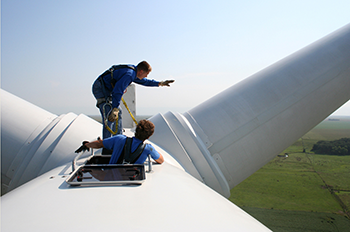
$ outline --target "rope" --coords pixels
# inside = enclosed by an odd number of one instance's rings
[[[106,103],[103,107],[104,121],[105,126],[108,131],[113,135],[115,135],[117,133],[118,127],[118,118],[119,118],[117,114],[116,123],[116,129],[114,132],[108,125],[108,117],[105,117],[108,115],[109,115],[112,110],[113,109],[111,104],[110,103]],[[136,125],[138,125],[138,124],[135,118],[130,110],[127,105],[125,101],[122,96],[122,98],[121,99],[124,105],[128,111],[129,113]],[[111,109],[108,113],[106,116],[105,110],[105,107],[107,104],[110,105]]]
[[[106,128],[112,135],[116,135],[118,128],[118,118],[119,118],[117,114],[116,123],[116,129],[114,132],[108,125],[108,119],[107,115],[109,115],[111,113],[112,109],[113,109],[111,104],[107,102],[106,103],[103,107],[104,123]],[[111,109],[108,113],[109,114],[106,114],[105,109],[106,105],[109,105]]]
[[[121,99],[124,105],[128,111],[129,113],[136,125],[138,125],[137,121],[136,120],[128,107],[124,99],[123,100],[123,96]]]

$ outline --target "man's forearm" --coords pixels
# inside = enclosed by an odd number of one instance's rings
[[[84,145],[87,146],[89,148],[101,148],[105,147],[103,145],[103,140],[95,140],[97,141],[90,142]]]

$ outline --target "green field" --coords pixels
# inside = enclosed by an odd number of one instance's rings
[[[242,207],[246,212],[253,216],[273,231],[276,232],[306,232],[313,231],[315,232],[332,231],[336,232],[341,231],[348,232],[350,227],[350,223],[348,219],[343,216],[341,216],[334,214],[318,212],[291,211],[280,210],[276,210],[248,207]]]
[[[230,200],[234,203],[239,206],[274,231],[350,231],[350,156],[340,156],[318,155],[311,152],[312,147],[319,139],[326,140],[331,140],[338,139],[342,137],[350,137],[350,121],[325,121],[319,125],[281,153],[282,154],[288,153],[288,157],[277,157],[271,161],[251,176],[231,190],[231,195]]]

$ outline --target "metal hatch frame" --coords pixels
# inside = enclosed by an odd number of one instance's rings
[[[122,165],[118,164],[109,164],[107,165],[83,165],[79,167],[66,179],[66,183],[72,186],[95,186],[118,185],[141,185],[145,181],[146,177],[145,172],[145,168],[144,164],[126,164]]]

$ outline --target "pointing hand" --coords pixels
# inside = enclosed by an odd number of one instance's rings
[[[169,86],[170,88],[170,83],[172,83],[176,80],[167,80],[165,81],[161,81],[159,84],[159,86]]]

